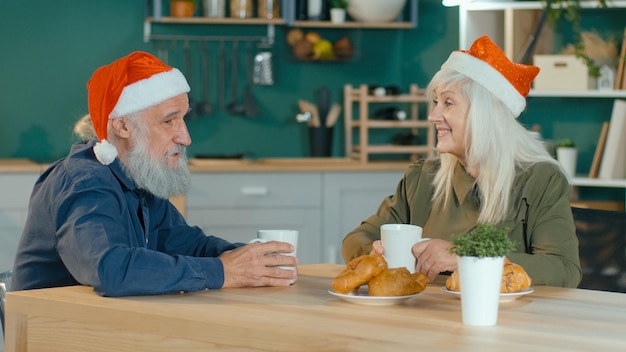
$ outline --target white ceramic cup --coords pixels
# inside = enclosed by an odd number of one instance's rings
[[[412,250],[412,246],[416,243],[422,241],[422,227],[416,225],[404,224],[385,224],[380,227],[381,235],[381,242],[384,249],[384,256],[390,268],[406,267],[410,273],[415,273],[416,259],[413,255]]]
[[[274,241],[290,243],[294,247],[294,251],[290,253],[281,253],[279,254],[286,255],[297,257],[297,252],[298,238],[299,232],[296,230],[257,230],[257,238],[251,240],[249,243]],[[295,270],[295,267],[291,266],[279,266],[283,269]]]

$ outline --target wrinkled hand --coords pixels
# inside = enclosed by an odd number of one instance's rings
[[[457,260],[455,255],[450,253],[449,250],[452,246],[451,242],[439,239],[431,239],[419,242],[412,247],[412,251],[417,260],[416,268],[416,272],[422,272],[427,274],[430,282],[431,282],[442,272],[449,271],[451,272],[457,269]]]
[[[290,244],[285,242],[270,241],[265,243],[253,243],[222,253],[219,257],[223,263],[224,271],[224,282],[223,287],[248,287],[271,286],[288,286],[297,280],[297,270],[282,269],[276,266],[297,266],[298,262],[296,257],[273,253],[290,253],[294,251],[294,247]]]

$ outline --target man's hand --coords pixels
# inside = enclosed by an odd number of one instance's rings
[[[218,257],[222,260],[224,269],[224,282],[223,287],[248,287],[271,286],[288,286],[297,280],[297,271],[279,268],[278,266],[297,266],[298,262],[296,257],[279,254],[281,253],[292,253],[295,249],[291,244],[284,242],[271,241],[264,243],[252,243],[223,253]]]

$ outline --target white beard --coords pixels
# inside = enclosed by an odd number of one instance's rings
[[[126,174],[135,182],[138,187],[147,191],[160,198],[166,199],[177,196],[185,195],[190,187],[191,179],[186,152],[186,147],[182,145],[178,145],[164,156],[160,158],[152,156],[148,148],[149,142],[141,128],[135,131],[137,132],[134,141],[134,146],[130,151],[127,156],[125,167]],[[167,162],[167,158],[175,153],[179,153],[180,157],[175,168],[170,167]]]

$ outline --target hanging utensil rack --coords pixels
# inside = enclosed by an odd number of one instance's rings
[[[258,48],[268,48],[272,46],[267,37],[261,36],[211,36],[189,35],[170,35],[161,34],[157,35],[151,35],[147,41],[175,42],[179,41],[214,42],[258,42]]]

